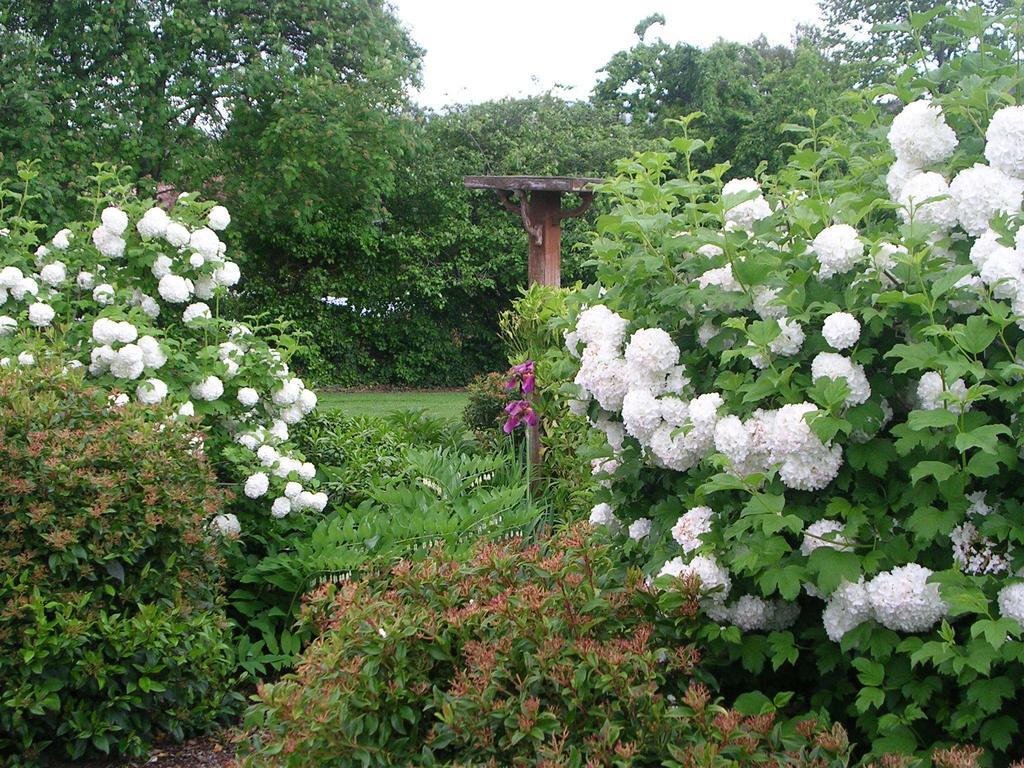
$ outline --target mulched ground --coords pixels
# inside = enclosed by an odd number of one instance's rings
[[[63,768],[228,768],[233,765],[234,748],[227,738],[214,736],[197,739],[180,744],[172,744],[154,747],[148,758],[140,758],[124,760],[69,764]]]

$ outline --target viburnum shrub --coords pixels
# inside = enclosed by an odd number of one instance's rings
[[[677,623],[689,627],[698,608],[695,582],[660,601],[636,570],[625,576],[614,547],[593,540],[584,526],[532,545],[519,539],[480,544],[469,561],[462,564],[436,552],[418,562],[401,561],[386,576],[325,586],[307,597],[303,619],[323,633],[307,650],[295,673],[262,688],[245,721],[250,729],[241,749],[243,766],[427,765],[528,766],[687,766],[708,764],[708,759],[746,765],[758,763],[824,767],[844,765],[850,750],[842,728],[826,728],[815,719],[777,720],[774,710],[746,715],[719,707],[707,687],[692,678],[701,654],[692,646],[680,643]]]
[[[105,390],[83,383],[81,373],[44,365],[0,371],[0,752],[20,764],[101,753],[139,756],[157,735],[180,737],[206,728],[232,705],[233,652],[220,592],[221,563],[209,520],[220,515],[225,498],[204,458],[202,436],[192,425],[174,420],[169,408],[157,406],[161,419],[153,419],[152,407],[118,403]]]
[[[228,481],[239,482],[246,498],[261,499],[274,518],[305,510],[323,511],[327,495],[317,491],[316,470],[289,442],[289,428],[315,409],[317,396],[290,372],[287,362],[299,344],[280,323],[235,322],[221,317],[221,303],[240,279],[240,271],[219,235],[232,221],[226,207],[181,194],[169,214],[161,205],[135,198],[131,189],[118,183],[117,169],[100,165],[94,178],[93,219],[52,228],[21,216],[26,201],[31,198],[36,165],[20,164],[19,191],[0,181],[0,366],[22,370],[50,360],[85,369],[89,378],[124,400],[133,399],[144,404],[171,403],[181,418],[195,418],[209,429],[205,450]],[[224,530],[237,534],[237,518]]]
[[[1019,757],[1024,677],[1024,582],[1024,490],[1017,476],[1024,423],[1019,417],[1024,389],[1024,108],[1013,103],[1020,90],[1019,17],[988,19],[976,9],[946,20],[946,34],[974,36],[973,51],[924,75],[909,73],[893,86],[863,95],[866,107],[848,123],[783,127],[794,138],[788,164],[778,175],[725,181],[729,166],[697,167],[704,143],[691,135],[692,116],[678,123],[682,136],[622,164],[619,175],[603,189],[617,201],[593,245],[599,283],[578,294],[579,309],[566,333],[579,409],[607,436],[610,483],[590,519],[619,529],[655,576],[696,575],[702,583],[709,661],[728,685],[794,688],[857,726],[875,753],[918,751],[960,740]]]

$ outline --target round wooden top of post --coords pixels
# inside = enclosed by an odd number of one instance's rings
[[[513,192],[527,191],[573,193],[591,191],[590,187],[603,183],[605,179],[584,177],[536,176],[468,176],[463,178],[465,187],[471,189],[489,189]]]

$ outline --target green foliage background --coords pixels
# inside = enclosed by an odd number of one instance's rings
[[[730,161],[737,175],[751,174],[763,159],[774,169],[783,159],[777,127],[814,104],[824,116],[852,75],[839,59],[849,47],[802,29],[793,47],[720,41],[706,50],[654,40],[655,16],[637,25],[638,44],[611,57],[590,100],[569,102],[552,94],[423,112],[410,101],[423,54],[385,0],[271,0],[257,4],[238,0],[0,0],[0,175],[9,175],[18,159],[42,159],[35,217],[58,225],[81,216],[76,178],[84,178],[96,160],[127,165],[142,197],[165,184],[223,199],[234,215],[231,247],[245,274],[236,310],[290,319],[309,334],[310,352],[302,362],[307,378],[332,384],[463,385],[479,372],[504,367],[496,320],[526,282],[525,238],[515,217],[502,210],[490,194],[463,190],[461,178],[472,173],[611,175],[614,161],[668,134],[664,120],[697,110],[706,113],[706,133],[717,137],[712,159]],[[565,223],[563,280],[590,279],[577,254],[602,209],[599,203],[587,218]],[[325,295],[348,298],[347,308],[323,303]],[[820,52],[826,41],[837,54],[829,60]]]

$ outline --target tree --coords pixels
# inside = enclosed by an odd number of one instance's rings
[[[946,11],[964,10],[980,17],[1004,13],[1019,4],[1019,0],[953,0],[940,4],[925,0],[818,0],[822,21],[822,44],[830,56],[854,69],[859,83],[868,84],[885,82],[903,67],[919,66],[923,69],[940,67],[956,54],[964,52],[968,35],[951,35],[943,26],[947,20]],[[986,25],[978,18],[978,30]]]
[[[366,117],[392,113],[404,104],[406,89],[417,77],[420,52],[382,0],[270,0],[256,4],[246,0],[0,0],[0,41],[5,77],[36,84],[33,90],[49,116],[35,115],[33,129],[48,125],[47,142],[60,148],[60,164],[71,166],[112,159],[131,166],[140,180],[195,186],[223,174],[229,192],[244,195],[252,191],[262,196],[264,215],[286,197],[299,203],[286,210],[307,215],[321,201],[337,194],[341,178],[350,183],[356,173],[376,184],[392,142],[392,131]],[[16,130],[19,112],[0,114],[0,136]],[[272,184],[239,179],[239,173],[271,170]],[[12,147],[18,150],[47,149],[41,135]],[[310,156],[311,133],[322,136],[324,150]],[[254,147],[259,149],[263,164],[251,163]],[[19,46],[30,52],[18,56]]]
[[[526,284],[526,239],[518,218],[503,210],[492,193],[466,190],[461,179],[468,174],[533,174],[603,176],[610,174],[616,160],[637,147],[634,131],[608,112],[548,95],[454,107],[442,114],[419,114],[413,139],[416,150],[403,158],[397,184],[384,198],[373,225],[355,232],[339,217],[326,213],[290,243],[266,250],[258,280],[248,283],[246,306],[296,318],[312,335],[313,354],[307,362],[316,378],[343,384],[461,385],[478,372],[505,366],[504,352],[497,336],[497,316]],[[563,234],[563,282],[570,282],[586,275],[577,247],[592,229],[593,217],[565,222]],[[347,299],[344,306],[323,301],[325,295]]]
[[[636,29],[638,43],[629,50],[617,52],[602,70],[607,75],[594,89],[593,100],[596,104],[617,111],[625,122],[645,128],[648,136],[673,135],[665,122],[699,110],[705,114],[698,128],[704,135],[716,138],[709,157],[712,162],[731,162],[733,175],[751,175],[762,160],[775,169],[781,162],[779,124],[793,121],[812,107],[825,113],[846,82],[841,70],[823,58],[813,38],[805,33],[791,46],[772,46],[762,37],[749,45],[721,40],[704,50],[685,44],[670,45],[661,40],[646,40],[650,25],[660,19],[652,17],[641,22]]]

